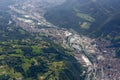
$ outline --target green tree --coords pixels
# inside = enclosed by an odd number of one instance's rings
[[[42,53],[41,47],[40,49],[39,46],[32,46],[32,52],[37,54]]]
[[[16,53],[18,54],[22,54],[24,52],[20,49],[16,49]]]
[[[1,48],[0,46],[0,52],[4,51],[3,50],[2,46]]]

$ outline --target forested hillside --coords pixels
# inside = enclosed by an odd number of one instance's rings
[[[120,5],[117,3],[120,3],[120,1],[118,0],[114,0],[114,4],[111,0],[72,0],[74,1],[67,0],[66,3],[63,4],[57,7],[53,8],[46,13],[45,15],[46,19],[53,23],[54,24],[60,26],[58,27],[63,27],[68,29],[72,29],[71,28],[78,32],[80,34],[81,34],[96,38],[100,38],[112,41],[113,45],[115,45],[116,49],[119,50],[120,38],[120,19],[119,14],[120,16],[120,10],[119,12]],[[118,50],[117,52],[120,54],[120,53]]]
[[[11,19],[13,17],[11,17],[9,8],[8,7],[10,3],[11,5],[14,1],[11,0],[11,4],[10,1],[7,5],[7,1],[2,0],[0,3],[0,80],[44,80],[42,79],[47,80],[74,80],[72,79],[79,80],[83,80],[85,76],[86,75],[82,75],[83,70],[85,70],[78,62],[74,57],[72,51],[70,50],[65,49],[59,45],[57,44],[56,44],[47,38],[42,35],[42,36],[37,33],[31,33],[24,30],[20,27]]]

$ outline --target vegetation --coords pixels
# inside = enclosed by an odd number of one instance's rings
[[[45,18],[52,23],[59,26],[59,27],[63,27],[68,29],[72,29],[71,28],[79,33],[79,34],[86,35],[93,38],[99,38],[108,40],[112,42],[112,44],[117,45],[115,44],[119,45],[120,43],[120,16],[119,18],[120,12],[118,10],[119,6],[118,4],[118,0],[114,3],[114,4],[110,2],[112,1],[95,1],[98,2],[94,4],[94,3],[88,0],[76,0],[72,1],[69,1],[69,5],[67,1],[63,4],[60,6],[53,8],[50,10],[45,14]],[[119,53],[118,48],[114,47],[117,51],[115,52]],[[110,7],[106,7],[108,6],[112,6],[112,10]],[[98,4],[102,5],[103,6],[95,5]],[[107,13],[106,10],[110,12],[111,13]],[[107,5],[107,6],[103,5],[103,3]],[[115,4],[117,5],[114,5]],[[120,49],[120,46],[119,47]]]
[[[96,20],[88,14],[82,13],[78,10],[80,9],[74,8],[74,10],[76,14],[76,16],[77,16],[85,20],[90,22],[94,22]]]
[[[84,78],[84,76],[78,76],[83,73],[82,72],[84,69],[81,65],[77,63],[77,62],[72,55],[69,50],[67,50],[52,42],[47,41],[47,42],[42,40],[36,39],[31,40],[29,39],[25,39],[21,40],[15,40],[0,42],[0,47],[1,45],[3,50],[0,53],[0,71],[1,79],[23,79],[25,80],[30,79],[34,80],[32,79],[54,80],[63,80],[66,78],[67,78],[66,80],[71,80],[73,79],[78,80]]]
[[[2,52],[2,48],[0,46],[0,52]]]
[[[84,76],[78,76],[83,73],[84,68],[80,65],[74,57],[72,52],[69,50],[65,49],[59,45],[52,42],[46,38],[45,38],[43,34],[35,34],[27,32],[26,31],[22,29],[13,22],[11,24],[7,24],[10,22],[8,21],[12,21],[10,14],[7,12],[6,11],[9,11],[6,7],[5,11],[4,11],[0,10],[0,36],[1,34],[0,41],[0,80],[74,80],[72,79],[79,80],[83,80]]]

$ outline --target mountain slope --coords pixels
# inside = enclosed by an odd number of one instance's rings
[[[8,7],[10,3],[11,5],[12,4],[12,0],[11,1],[11,3],[8,2],[9,1],[1,0],[4,2],[0,2],[1,6],[0,4],[0,36],[1,34],[0,39],[0,80],[43,80],[41,79],[48,80],[70,80],[74,80],[72,79],[79,80],[83,80],[85,76],[86,75],[82,75],[82,74],[85,69],[81,66],[83,65],[79,64],[77,60],[75,59],[71,50],[64,49],[64,48],[57,44],[56,44],[47,38],[42,36],[38,33],[31,33],[24,30],[16,24],[16,22],[12,20],[12,19],[9,8]],[[9,3],[8,5],[7,2]]]
[[[34,80],[32,79],[41,80],[41,79],[48,80],[57,80],[55,79],[63,80],[65,79],[70,80],[74,80],[72,79],[79,80],[83,80],[84,78],[84,74],[83,76],[79,74],[82,74],[82,70],[84,70],[81,65],[79,65],[72,55],[72,54],[69,50],[65,50],[65,49],[52,42],[47,41],[46,43],[46,40],[33,39],[33,40],[28,39],[24,39],[22,40],[12,40],[8,42],[7,41],[1,42],[0,41],[0,46],[3,46],[1,47],[0,48],[0,76],[1,74],[0,78],[1,80],[10,79],[17,79]]]
[[[60,27],[64,27],[69,29],[71,28],[75,30],[79,33],[82,34],[91,35],[96,37],[101,36],[107,38],[108,35],[110,39],[110,40],[114,41],[118,41],[120,40],[119,36],[120,36],[119,32],[120,28],[119,20],[120,20],[119,16],[120,14],[119,8],[120,8],[119,4],[119,0],[115,0],[114,3],[110,0],[105,0],[107,1],[101,0],[84,0],[77,0],[71,1],[67,0],[63,5],[53,8],[46,13],[45,15],[46,19],[53,23],[54,24],[59,26]]]
[[[110,0],[71,0],[73,1],[68,0],[63,4],[54,8],[52,8],[45,14],[45,18],[52,23],[59,26],[59,27],[63,27],[68,29],[72,29],[71,28],[78,32],[80,34],[81,34],[96,38],[100,38],[108,40],[109,40],[113,43],[110,45],[115,46],[113,47],[117,49],[117,55],[120,54],[119,48],[120,40],[120,16],[120,9],[119,11],[120,5],[119,6],[120,1],[118,0],[114,0],[114,2]],[[117,48],[116,46],[117,44]]]

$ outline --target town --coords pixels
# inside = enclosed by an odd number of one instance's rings
[[[110,48],[107,48],[108,45],[109,47],[110,42],[108,41],[103,40],[99,39],[93,39],[86,36],[77,34],[75,31],[69,30],[64,28],[60,28],[53,24],[49,22],[44,18],[44,14],[48,8],[55,6],[51,3],[52,4],[49,4],[46,2],[38,0],[39,1],[35,3],[34,1],[30,0],[28,2],[27,0],[24,4],[18,3],[19,4],[9,6],[9,7],[11,10],[10,12],[12,16],[13,21],[15,21],[17,25],[18,25],[24,29],[25,30],[34,33],[39,33],[43,34],[55,42],[60,44],[65,48],[69,48],[76,54],[74,54],[79,63],[88,68],[88,70],[89,71],[85,72],[89,74],[86,76],[86,80],[89,80],[92,75],[93,75],[93,79],[91,80],[120,80],[120,76],[119,78],[120,72],[120,64],[119,66],[120,60],[116,58],[115,57],[115,50]],[[40,6],[37,5],[39,4]]]

